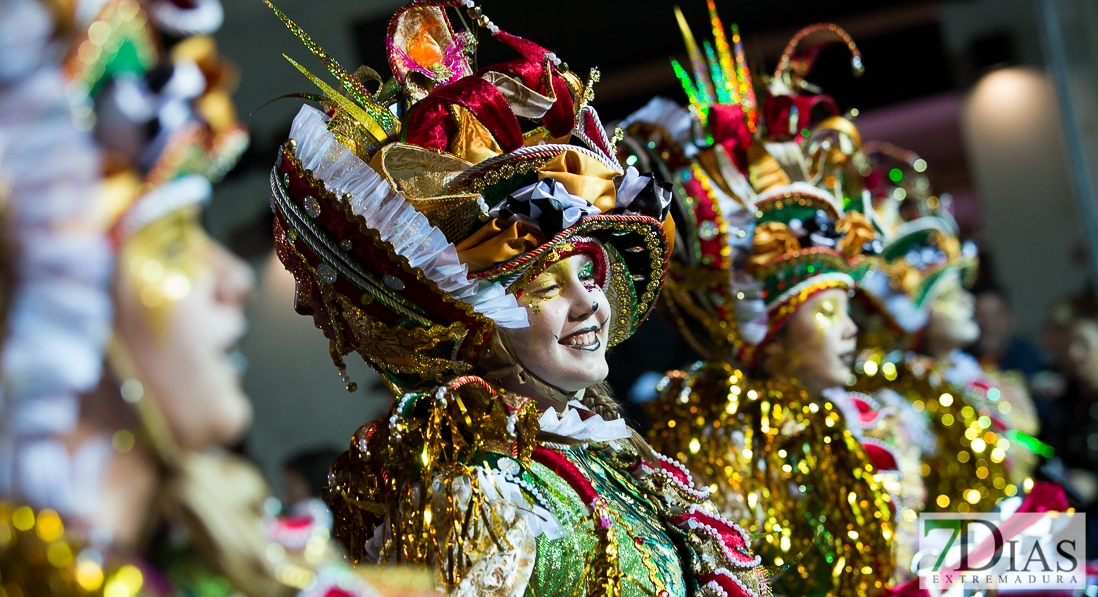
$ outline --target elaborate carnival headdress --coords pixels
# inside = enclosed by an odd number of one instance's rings
[[[613,306],[609,345],[628,338],[652,308],[661,285],[669,247],[661,225],[671,191],[615,161],[614,145],[589,102],[597,70],[584,82],[547,49],[500,30],[469,1],[421,0],[404,6],[392,18],[386,39],[393,77],[371,92],[365,82],[381,78],[365,67],[352,76],[277,8],[276,13],[343,85],[342,93],[296,64],[324,92],[316,98],[327,110],[302,107],[271,175],[277,252],[298,281],[297,311],[312,315],[330,341],[331,356],[343,372],[343,356],[355,350],[393,386],[406,388],[472,370],[497,327],[514,328],[528,326],[525,310],[515,300],[527,283],[554,261],[577,252],[593,255],[597,277]],[[475,23],[516,53],[514,60],[473,71],[471,32],[454,32],[444,11],[448,6],[468,10]]]
[[[221,25],[222,9],[217,0],[139,2],[135,0],[112,0],[102,4],[79,31],[64,65],[83,101],[78,110],[86,115],[104,154],[106,180],[99,204],[116,243],[121,242],[149,223],[174,210],[210,199],[212,192],[211,182],[218,182],[235,163],[248,144],[248,132],[237,120],[231,96],[237,81],[236,67],[219,56],[211,34]]]
[[[736,27],[730,46],[712,1],[708,3],[716,46],[703,42],[704,54],[679,12],[679,21],[691,60],[692,74],[676,62],[672,63],[690,101],[690,112],[658,98],[622,123],[628,134],[620,155],[626,163],[660,163],[678,187],[673,209],[677,227],[676,241],[661,307],[702,354],[714,360],[736,359],[753,366],[760,346],[773,337],[800,303],[824,288],[852,288],[854,264],[879,249],[871,223],[863,215],[865,199],[853,159],[861,143],[856,127],[839,113],[831,97],[815,93],[804,79],[822,45],[839,40],[852,51],[855,72],[861,72],[860,55],[847,33],[835,25],[815,25],[800,31],[788,44],[759,107]]]
[[[868,299],[875,313],[883,317],[883,325],[891,329],[902,341],[909,343],[926,325],[930,310],[944,283],[952,276],[959,276],[962,283],[968,286],[973,281],[978,261],[976,246],[969,241],[961,242],[958,238],[958,227],[950,211],[949,201],[934,195],[925,174],[926,162],[915,153],[887,143],[868,142],[863,149],[866,186],[872,196],[872,216],[883,232],[884,246],[881,256],[865,273],[859,282],[860,294]]]
[[[513,472],[537,460],[565,480],[588,510],[596,537],[595,547],[583,554],[582,591],[589,595],[616,595],[622,579],[608,504],[578,470],[536,440],[538,432],[565,433],[554,409],[539,417],[534,399],[501,391],[473,373],[496,328],[520,328],[530,324],[516,298],[547,266],[576,252],[592,256],[595,277],[611,303],[610,346],[628,338],[651,310],[663,279],[670,247],[662,223],[670,202],[670,188],[617,163],[614,146],[589,103],[596,75],[582,82],[545,48],[499,30],[471,0],[419,0],[400,9],[391,20],[387,41],[394,78],[372,92],[324,53],[287,16],[277,13],[342,82],[346,96],[309,73],[324,93],[325,112],[303,108],[271,174],[278,256],[298,280],[298,311],[311,314],[329,339],[334,361],[355,350],[401,395],[387,418],[364,425],[332,468],[330,503],[337,519],[336,534],[349,545],[352,557],[437,564],[444,585],[457,585],[471,556],[482,549],[471,536],[511,515],[485,506],[502,485],[483,476],[493,462]],[[645,464],[636,459],[628,465],[651,482],[650,497],[677,505],[660,514],[684,533],[696,582],[722,594],[761,594],[767,587],[742,530],[699,509],[709,494],[687,485],[685,470],[662,460]],[[444,9],[457,7],[518,55],[514,60],[473,71],[470,33],[451,30]],[[483,536],[507,551],[522,549],[513,535]],[[551,517],[535,522],[539,535],[558,523]],[[520,516],[540,516],[523,497]],[[524,563],[507,564],[506,576],[518,573]],[[700,521],[720,532],[702,536]],[[619,440],[631,434],[621,421]]]

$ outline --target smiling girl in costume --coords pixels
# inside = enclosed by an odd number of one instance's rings
[[[585,83],[543,47],[501,31],[471,2],[428,0],[408,4],[392,18],[387,37],[392,78],[384,82],[371,70],[348,74],[280,12],[280,16],[326,63],[346,95],[315,77],[326,112],[303,107],[271,175],[278,255],[298,281],[297,311],[312,316],[330,341],[331,354],[342,371],[344,355],[354,351],[381,374],[398,398],[389,417],[363,426],[332,469],[330,503],[336,514],[336,534],[359,560],[426,564],[435,570],[439,586],[454,595],[769,595],[766,578],[743,530],[722,518],[682,465],[655,453],[625,423],[605,386],[605,351],[629,337],[650,311],[662,283],[669,248],[663,228],[670,193],[648,176],[622,168],[590,102],[594,75]],[[474,71],[476,33],[484,31],[514,51],[515,59]],[[446,12],[453,7],[474,22],[471,31],[451,30]]]

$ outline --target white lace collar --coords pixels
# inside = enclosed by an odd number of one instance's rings
[[[581,418],[579,410],[591,412],[586,406],[577,401],[570,401],[562,413],[558,413],[552,406],[546,409],[539,419],[541,431],[585,442],[604,442],[625,439],[631,437],[631,433],[623,418],[607,421],[597,414],[593,414],[585,419]]]

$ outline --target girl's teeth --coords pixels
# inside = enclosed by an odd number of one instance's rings
[[[593,343],[594,339],[594,332],[588,332],[582,334],[576,335],[569,338],[569,345],[578,346],[587,345]]]

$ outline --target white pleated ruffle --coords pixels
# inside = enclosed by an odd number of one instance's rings
[[[379,232],[383,240],[392,244],[396,252],[408,259],[410,265],[419,269],[443,291],[473,307],[475,311],[492,319],[498,326],[506,328],[521,328],[529,325],[525,309],[497,283],[485,284],[469,277],[467,267],[459,261],[455,246],[404,198],[395,191],[386,180],[335,138],[327,129],[327,116],[313,108],[304,105],[293,123],[290,135],[297,143],[296,154],[305,168],[324,183],[327,189],[338,196],[351,195],[350,204],[354,213],[363,217],[369,227]]]

